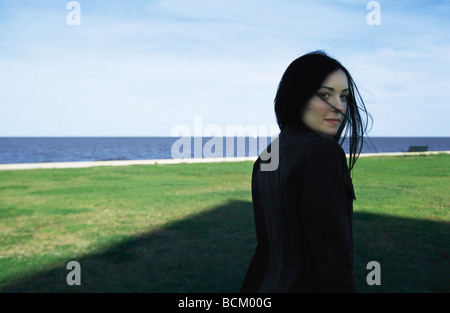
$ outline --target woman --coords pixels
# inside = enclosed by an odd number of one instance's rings
[[[281,131],[279,137],[267,149],[278,149],[278,167],[272,171],[260,168],[266,158],[260,156],[254,164],[252,178],[252,196],[257,242],[257,246],[241,288],[241,292],[355,292],[353,272],[353,239],[352,230],[354,193],[350,173],[362,148],[362,141],[367,119],[363,122],[360,112],[366,113],[365,106],[349,73],[339,62],[319,50],[305,55],[292,62],[286,70],[279,85],[275,100],[275,114]],[[349,135],[349,167],[341,145],[345,137],[344,132]]]

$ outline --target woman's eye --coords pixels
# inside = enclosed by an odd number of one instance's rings
[[[342,101],[347,102],[349,97],[348,95],[345,95],[341,96]]]
[[[328,93],[319,93],[319,96],[325,99],[328,99],[330,96],[330,94]]]

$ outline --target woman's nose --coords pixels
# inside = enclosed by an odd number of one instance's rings
[[[333,104],[333,109],[336,111],[338,111],[344,114],[346,110],[347,106],[346,102],[341,99],[342,98],[338,96],[334,100],[332,104]]]

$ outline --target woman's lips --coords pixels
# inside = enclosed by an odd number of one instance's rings
[[[338,125],[340,122],[340,120],[338,119],[326,119],[326,121],[333,125]]]

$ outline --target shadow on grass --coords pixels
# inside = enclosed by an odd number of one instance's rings
[[[132,238],[107,248],[94,254],[69,260],[47,271],[38,273],[31,277],[4,288],[1,292],[177,292],[238,292],[242,280],[244,276],[255,246],[252,206],[250,202],[242,201],[231,201],[221,206],[216,207],[202,214],[190,217],[144,235]],[[354,221],[355,253],[355,278],[358,292],[450,292],[448,263],[449,251],[450,225],[446,223],[402,218],[355,212]],[[66,268],[66,263],[72,260],[78,261],[81,266],[81,286],[67,286],[66,275],[70,272]],[[367,263],[373,260],[381,264],[381,286],[367,286],[366,276],[369,272],[366,268]]]

